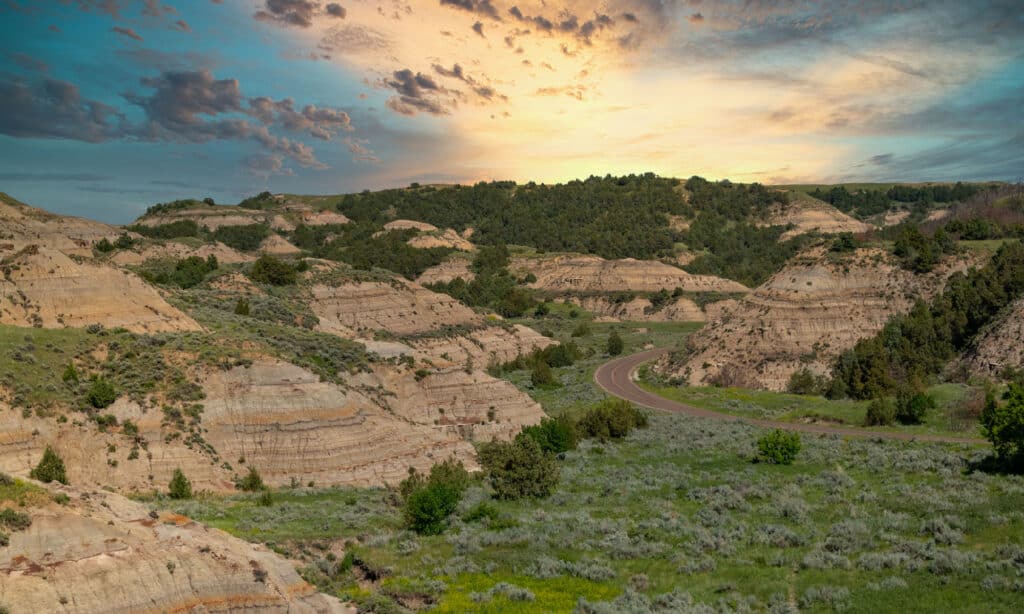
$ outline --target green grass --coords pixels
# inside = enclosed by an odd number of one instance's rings
[[[60,380],[63,370],[75,357],[92,350],[97,343],[97,336],[88,334],[84,329],[43,329],[0,325],[0,359],[4,366],[0,384],[9,388],[13,394],[11,405],[15,407],[41,408],[66,407],[74,403],[75,393]]]
[[[668,399],[702,408],[740,417],[788,422],[825,422],[862,428],[869,401],[833,400],[818,396],[738,388],[696,387],[678,387],[668,386],[652,381],[645,369],[641,369],[641,380],[639,384],[643,389]],[[929,388],[926,392],[937,401],[937,409],[927,414],[921,425],[896,425],[884,427],[863,427],[867,430],[904,432],[980,438],[976,420],[962,415],[963,402],[978,390],[962,384],[940,384]]]

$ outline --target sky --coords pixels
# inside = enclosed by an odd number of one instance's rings
[[[0,191],[53,211],[125,224],[154,203],[192,197],[231,203],[264,190],[305,194],[335,194],[421,183],[469,183],[484,180],[558,182],[593,175],[643,173],[775,184],[876,181],[1015,180],[1024,174],[1024,1],[872,0],[862,2],[783,0],[338,0],[0,0]]]

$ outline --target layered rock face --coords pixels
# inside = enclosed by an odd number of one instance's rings
[[[0,604],[14,612],[136,613],[141,612],[269,612],[338,613],[350,611],[335,599],[316,592],[315,588],[301,579],[288,561],[261,546],[248,543],[174,513],[150,514],[147,507],[103,490],[89,491],[55,485],[50,490],[69,496],[69,503],[63,506],[43,497],[25,509],[32,521],[28,529],[12,532],[9,546],[0,548]]]
[[[467,252],[475,250],[475,246],[452,229],[448,229],[440,230],[421,234],[411,238],[407,242],[410,246],[422,249],[444,247]]]
[[[706,320],[706,315],[696,303],[689,299],[681,297],[672,300],[667,304],[658,309],[654,309],[650,300],[640,297],[624,302],[616,302],[613,298],[597,296],[586,296],[570,299],[599,318],[623,321],[648,321],[653,322],[676,321],[683,321],[702,322]]]
[[[337,225],[346,224],[350,222],[349,218],[342,214],[332,211],[324,210],[319,212],[306,211],[301,213],[301,222],[307,225]]]
[[[474,330],[464,335],[421,339],[409,342],[411,346],[429,357],[432,363],[441,366],[472,366],[476,369],[483,369],[494,362],[501,363],[510,361],[521,355],[527,355],[538,349],[544,349],[556,342],[525,326],[514,325],[510,327],[496,326],[489,326]]]
[[[704,292],[741,293],[749,290],[737,282],[712,276],[694,275],[673,266],[656,261],[643,261],[631,259],[605,260],[597,256],[577,255],[563,255],[541,258],[515,258],[510,268],[517,275],[533,274],[538,280],[530,285],[537,289],[559,293],[603,293],[623,291],[656,292],[662,289],[671,290],[677,287],[689,292]]]
[[[871,230],[872,226],[845,214],[827,203],[809,198],[800,198],[773,212],[766,223],[768,225],[791,225],[795,226],[781,235],[780,240],[784,240],[814,231],[824,234],[835,234],[847,232],[857,234]]]
[[[1007,369],[1024,369],[1024,297],[1012,303],[980,336],[963,358],[963,362],[971,374],[997,380],[1003,377]]]
[[[98,434],[91,425],[62,424],[12,411],[0,412],[0,470],[24,476],[38,461],[46,445],[52,445],[65,461],[72,484],[115,487],[119,490],[141,492],[166,488],[175,468],[182,468],[197,490],[233,491],[233,478],[256,466],[267,484],[283,487],[296,478],[301,484],[370,486],[403,480],[409,467],[427,471],[435,462],[454,457],[476,468],[473,449],[459,434],[426,421],[416,423],[396,414],[389,404],[415,401],[401,395],[409,393],[422,399],[426,388],[408,391],[394,382],[415,381],[411,370],[354,377],[350,388],[320,381],[316,375],[297,366],[274,360],[261,360],[248,367],[208,371],[204,379],[200,438],[163,425],[165,417],[158,409],[145,410],[123,398],[105,411],[117,417],[120,424],[129,419],[138,426],[139,434],[148,443],[137,459],[130,459],[131,439],[114,429]]]
[[[430,291],[415,283],[395,279],[388,281],[353,282],[336,285],[317,284],[312,286],[310,305],[315,315],[320,319],[319,329],[346,337],[371,336],[374,331],[383,330],[399,336],[432,331],[446,326],[479,325],[482,321],[481,317],[451,297]]]
[[[470,269],[471,261],[464,257],[450,257],[442,263],[424,270],[422,274],[416,279],[417,283],[425,285],[441,282],[446,283],[460,277],[467,282],[472,281],[475,277],[475,273]]]
[[[114,252],[109,261],[122,266],[140,264],[148,260],[166,258],[182,259],[195,256],[205,259],[212,255],[217,258],[219,264],[234,264],[256,260],[254,256],[240,252],[222,243],[205,244],[195,247],[179,242],[169,241],[161,243],[146,245],[140,249],[120,250]]]
[[[822,249],[816,249],[793,261],[759,288],[736,303],[721,310],[721,315],[688,339],[690,354],[679,362],[664,358],[656,369],[666,376],[681,377],[692,385],[718,384],[784,390],[792,374],[804,366],[820,374],[827,373],[835,357],[861,339],[877,333],[891,315],[908,311],[917,297],[929,297],[943,287],[945,278],[954,271],[966,268],[966,262],[949,263],[928,276],[918,276],[897,267],[885,253],[877,249],[862,249],[842,262],[833,262]]]
[[[88,257],[92,255],[92,244],[104,238],[112,240],[124,232],[116,227],[84,219],[57,215],[21,203],[5,194],[0,193],[0,250],[7,246],[7,251],[18,251],[30,245],[39,245],[68,254]],[[0,251],[0,258],[4,254]]]
[[[165,212],[153,215],[147,215],[140,218],[136,221],[137,224],[147,226],[157,226],[183,220],[190,220],[196,222],[200,227],[204,226],[213,231],[226,226],[238,226],[273,222],[273,216],[268,217],[263,212],[235,207],[222,206],[206,208],[197,207]]]
[[[39,326],[47,328],[82,327],[95,323],[110,327],[122,327],[135,332],[155,332],[201,330],[196,322],[166,302],[155,289],[130,272],[103,265],[79,263],[60,252],[48,248],[29,246],[16,253],[0,251],[0,263],[4,276],[0,283],[0,323],[22,326]]]

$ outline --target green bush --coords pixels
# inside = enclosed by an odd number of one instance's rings
[[[66,485],[68,484],[64,462],[50,446],[47,446],[39,463],[30,473],[31,478],[47,483],[55,481]]]
[[[276,286],[283,286],[295,284],[297,280],[297,272],[295,266],[278,258],[268,255],[262,255],[254,263],[249,273],[249,277],[254,281]]]
[[[435,535],[443,532],[448,518],[455,510],[469,484],[470,478],[461,461],[450,459],[432,466],[429,476],[425,477],[414,469],[410,468],[409,477],[399,484],[399,492],[404,502],[403,515],[407,527],[420,534]]]
[[[590,329],[589,322],[585,321],[581,321],[573,330],[571,333],[571,337],[584,337],[589,335],[591,331]]]
[[[103,376],[93,376],[90,386],[86,393],[85,399],[91,407],[98,409],[102,409],[111,405],[117,398],[117,392],[113,385]]]
[[[534,387],[552,386],[558,383],[551,369],[546,362],[542,360],[538,360],[534,364],[531,374],[531,382]]]
[[[892,424],[895,420],[896,416],[896,407],[894,401],[888,397],[879,397],[871,401],[866,411],[865,420],[865,426],[883,426]]]
[[[249,300],[241,296],[237,301],[233,312],[237,315],[246,316],[250,316],[250,305]]]
[[[826,378],[816,375],[805,367],[793,373],[787,385],[787,391],[794,394],[807,395],[820,395],[824,393],[828,386],[828,382]]]
[[[801,440],[799,434],[795,432],[788,432],[777,428],[759,439],[757,443],[759,452],[758,459],[766,463],[789,465],[795,460],[801,448]]]
[[[10,508],[5,508],[0,511],[0,526],[3,526],[13,531],[18,531],[26,529],[32,524],[31,517],[26,513],[17,511]]]
[[[174,470],[173,476],[169,484],[169,496],[173,499],[192,499],[192,487],[190,482],[179,467]]]
[[[601,440],[618,439],[626,436],[635,428],[641,428],[647,426],[647,418],[645,414],[628,401],[616,398],[611,398],[603,401],[586,412],[577,423],[577,430],[579,438],[596,438]]]
[[[980,418],[983,435],[991,442],[997,455],[1001,460],[1019,463],[1024,460],[1024,386],[1017,383],[1011,383],[1003,397],[1005,402],[1001,404],[997,402],[994,393],[990,390],[986,396],[986,402]]]
[[[98,251],[102,253],[108,253],[114,251],[115,247],[107,238],[103,238],[94,244],[94,248]]]
[[[479,452],[480,463],[485,469],[496,497],[500,499],[541,498],[549,496],[557,485],[559,480],[559,468],[553,454],[543,451],[540,446],[532,437],[518,437],[512,442],[495,441],[482,445]]]
[[[79,376],[76,368],[73,363],[69,363],[66,367],[62,375],[62,380],[67,383],[77,383],[79,380]]]
[[[270,230],[266,225],[260,224],[250,224],[252,225],[223,226],[214,231],[213,238],[235,249],[242,251],[254,251],[258,249],[264,239],[270,234]]]
[[[518,437],[529,437],[535,440],[543,451],[558,454],[577,447],[577,437],[575,425],[564,415],[557,418],[543,418],[539,424],[524,427]]]
[[[250,467],[247,475],[236,483],[236,488],[243,491],[252,492],[260,491],[266,488],[258,471],[255,467]]]
[[[909,425],[918,424],[922,423],[929,410],[933,410],[936,406],[935,400],[928,395],[922,392],[916,392],[909,390],[901,390],[897,397],[895,413],[895,418],[899,423]]]
[[[609,335],[607,343],[607,353],[611,356],[618,356],[623,352],[624,346],[623,341],[617,331],[613,330]]]

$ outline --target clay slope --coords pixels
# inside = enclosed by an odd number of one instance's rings
[[[347,337],[372,336],[374,331],[385,331],[396,336],[428,332],[448,326],[481,325],[482,317],[449,296],[431,291],[415,283],[397,279],[386,281],[356,281],[334,285],[319,283],[311,287],[310,307],[320,321],[318,329]]]
[[[510,270],[517,275],[533,274],[538,280],[530,285],[537,289],[560,293],[602,293],[622,291],[655,292],[662,289],[671,290],[678,287],[690,292],[714,292],[734,293],[745,292],[749,290],[737,282],[712,276],[694,275],[673,266],[656,261],[643,261],[631,259],[605,260],[597,256],[581,255],[561,255],[538,258],[518,258],[513,260]]]
[[[706,320],[706,316],[699,306],[691,300],[683,297],[675,299],[658,309],[654,309],[650,300],[640,297],[624,302],[616,302],[613,298],[598,296],[586,296],[578,298],[570,299],[595,316],[607,320],[664,322],[669,321],[680,321],[701,322]]]
[[[425,285],[441,282],[449,282],[460,276],[466,282],[472,281],[475,277],[475,273],[470,269],[471,261],[464,257],[458,257],[457,255],[449,258],[442,263],[424,270],[422,274],[416,279],[417,283]]]
[[[115,227],[86,219],[56,215],[24,204],[0,192],[0,246],[7,245],[15,250],[19,250],[29,245],[39,245],[68,254],[92,256],[92,244],[104,238],[112,240],[119,236],[123,231]]]
[[[1019,370],[1024,368],[1024,297],[1013,302],[979,337],[972,348],[967,352],[962,361],[970,374],[998,380],[1005,377],[1007,370]]]
[[[789,205],[781,206],[772,212],[764,225],[793,225],[794,227],[781,235],[780,240],[784,240],[814,231],[824,234],[834,234],[847,232],[856,234],[866,232],[872,229],[870,225],[860,221],[844,213],[827,203],[807,197],[795,198]]]
[[[385,231],[415,229],[424,232],[433,232],[439,229],[435,226],[428,223],[412,220],[399,219],[386,223],[383,227]]]
[[[407,242],[410,246],[423,249],[442,247],[468,252],[475,250],[475,246],[469,241],[462,237],[455,231],[449,228],[420,234],[414,237],[410,238]]]
[[[199,325],[183,313],[167,304],[157,291],[130,272],[103,265],[78,263],[59,251],[43,247],[29,246],[18,252],[0,251],[0,264],[4,277],[0,282],[0,323],[22,326],[40,326],[45,328],[80,327],[95,323],[110,327],[122,327],[135,332],[151,332],[200,330]]]
[[[200,227],[204,226],[213,231],[221,227],[247,225],[262,223],[273,223],[274,215],[259,211],[227,206],[216,206],[214,207],[198,207],[169,211],[151,215],[145,215],[139,218],[135,223],[145,226],[156,226],[183,220],[195,221]]]
[[[477,369],[483,369],[494,362],[501,363],[510,361],[521,355],[528,355],[536,349],[542,349],[556,343],[530,328],[520,325],[514,325],[509,327],[497,326],[488,326],[471,331],[463,335],[427,338],[410,341],[411,346],[429,357],[433,364],[441,366],[471,366]]]
[[[205,259],[211,255],[217,258],[219,264],[234,264],[256,260],[254,256],[240,252],[220,242],[195,247],[180,242],[168,241],[160,243],[147,244],[141,248],[125,250],[118,250],[111,256],[110,261],[119,265],[135,265],[140,264],[148,260],[165,258],[182,259],[195,256]]]
[[[281,487],[296,478],[301,484],[365,486],[396,482],[406,476],[408,468],[428,469],[434,462],[454,456],[474,468],[473,448],[456,434],[433,424],[417,424],[393,413],[388,404],[395,399],[395,393],[379,386],[404,379],[415,381],[413,372],[358,376],[348,388],[321,381],[315,374],[291,364],[269,359],[257,361],[248,367],[208,371],[202,381],[203,393],[200,436],[176,429],[157,408],[146,410],[123,398],[104,411],[117,417],[119,424],[128,419],[138,426],[139,436],[148,443],[135,459],[131,459],[132,439],[115,429],[97,433],[94,424],[61,423],[12,411],[0,411],[0,470],[24,476],[41,456],[46,445],[52,445],[65,460],[71,483],[96,487],[110,486],[124,492],[148,492],[154,488],[165,489],[175,468],[180,467],[198,490],[233,491],[233,478],[256,466],[267,484]]]
[[[805,366],[818,373],[825,374],[836,356],[860,339],[875,334],[891,315],[908,311],[917,297],[928,297],[943,288],[945,277],[967,267],[964,261],[953,262],[926,276],[917,276],[896,266],[882,250],[863,248],[841,262],[834,261],[820,248],[798,257],[764,284],[726,310],[716,319],[688,339],[690,354],[679,362],[664,359],[657,369],[667,376],[680,377],[694,385],[718,384],[784,390],[792,373]]]
[[[32,519],[29,528],[11,533],[9,546],[0,548],[0,604],[14,612],[138,613],[177,612],[283,612],[324,613],[349,611],[336,599],[317,593],[315,588],[301,579],[289,562],[260,545],[250,544],[176,514],[151,512],[143,505],[102,490],[88,491],[56,485],[50,490],[69,496],[69,504],[61,506],[40,492],[25,510]]]

